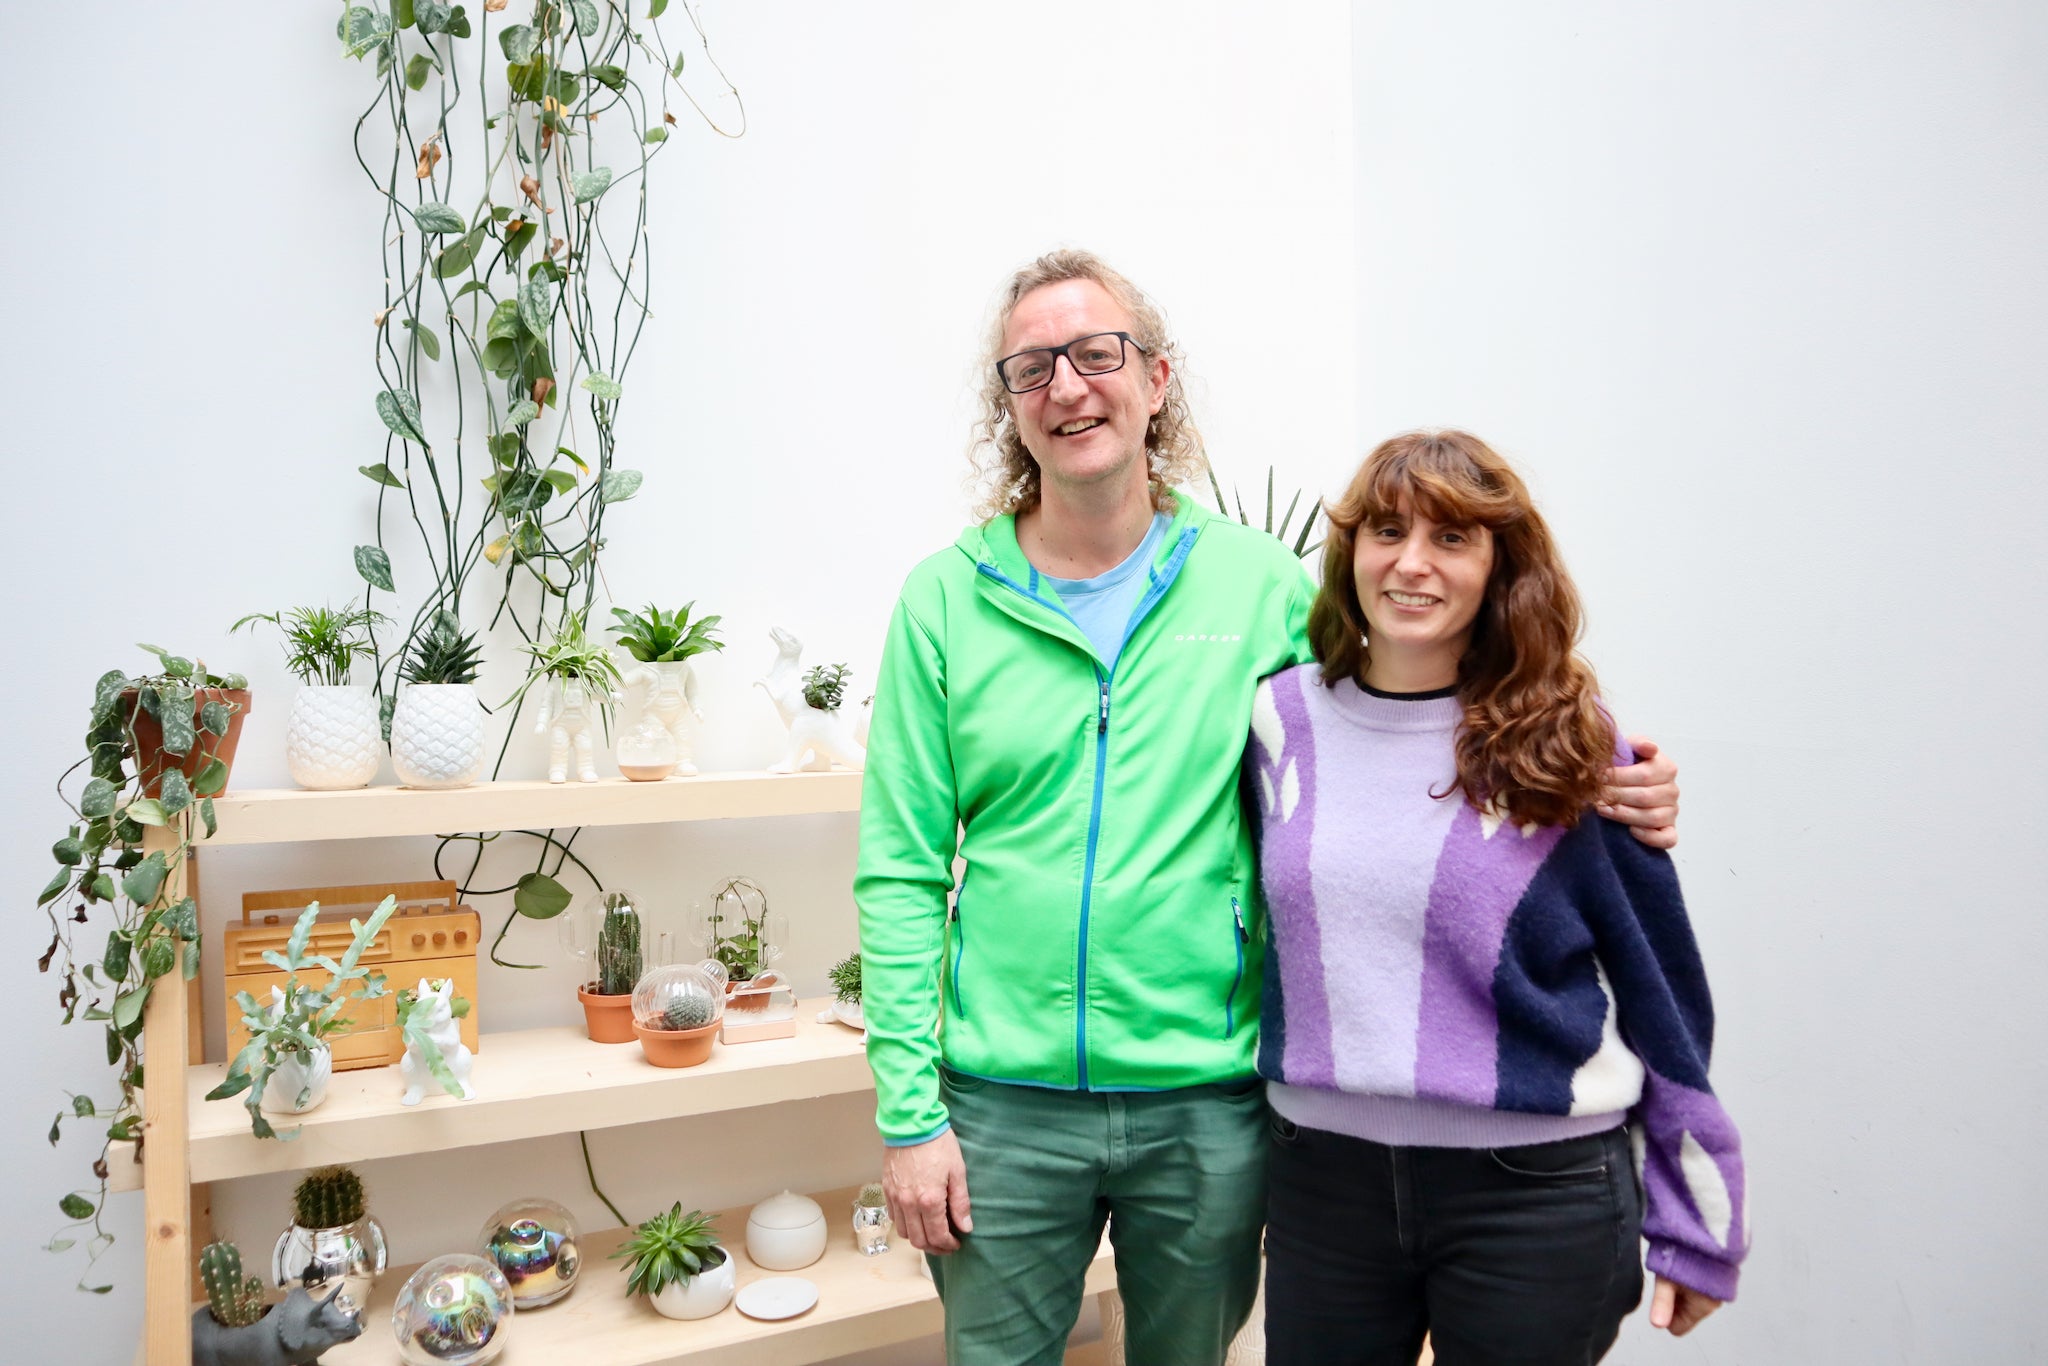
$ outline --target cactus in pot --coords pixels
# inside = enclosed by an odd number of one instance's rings
[[[351,1168],[337,1165],[316,1169],[301,1179],[293,1193],[293,1224],[279,1237],[273,1253],[272,1279],[280,1289],[302,1288],[317,1300],[340,1293],[352,1311],[367,1303],[369,1292],[387,1264],[387,1245],[379,1222],[367,1214],[363,1181]]]
[[[630,890],[601,890],[585,898],[574,913],[560,918],[563,947],[579,962],[578,997],[584,1008],[591,1040],[609,1043],[631,1042],[634,1038],[631,1000],[634,987],[650,961],[649,948],[655,962],[667,957],[668,934],[649,934],[647,905]]]
[[[643,960],[641,945],[641,919],[638,909],[627,895],[616,893],[606,896],[604,915],[598,934],[597,949],[598,978],[597,995],[625,995],[631,992],[641,973]]]
[[[240,1327],[255,1323],[266,1311],[264,1291],[260,1278],[242,1276],[242,1261],[238,1246],[231,1242],[215,1242],[205,1247],[199,1255],[199,1270],[213,1318],[224,1327]]]

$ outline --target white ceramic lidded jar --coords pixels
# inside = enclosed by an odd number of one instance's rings
[[[764,1270],[791,1271],[810,1266],[825,1254],[827,1227],[823,1210],[815,1200],[786,1191],[756,1204],[749,1216],[746,1232],[746,1247],[749,1259]]]

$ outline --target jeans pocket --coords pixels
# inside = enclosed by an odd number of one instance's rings
[[[1604,1181],[1610,1168],[1605,1135],[1596,1135],[1545,1143],[1488,1149],[1488,1156],[1498,1168],[1512,1175],[1535,1181],[1551,1182]]]
[[[1300,1146],[1303,1135],[1302,1129],[1292,1121],[1276,1112],[1270,1116],[1269,1131],[1274,1142],[1279,1145],[1292,1148]]]
[[[939,1076],[942,1089],[962,1094],[972,1094],[985,1090],[991,1083],[986,1079],[959,1072],[942,1063],[939,1067]]]

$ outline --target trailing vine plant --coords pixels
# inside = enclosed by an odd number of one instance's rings
[[[744,133],[744,107],[716,64],[687,0],[676,3],[739,115],[739,128],[722,127],[682,83],[691,54],[668,49],[657,24],[671,0],[537,0],[519,21],[497,21],[510,0],[481,0],[481,13],[441,0],[390,0],[389,5],[343,5],[336,31],[345,55],[374,66],[375,92],[354,130],[356,160],[383,203],[383,304],[374,317],[375,409],[387,433],[383,461],[358,467],[378,488],[374,540],[354,548],[356,570],[374,593],[398,594],[386,535],[410,525],[424,554],[427,581],[397,643],[379,651],[376,684],[388,737],[399,663],[440,612],[461,614],[466,590],[487,583],[488,627],[510,624],[530,652],[593,609],[609,510],[639,492],[643,474],[616,459],[627,372],[652,310],[647,175],[677,124],[671,92],[723,137]],[[514,908],[491,946],[491,960],[514,968],[496,953],[514,917],[551,918],[572,899],[557,880],[568,861],[603,886],[570,848],[575,836],[550,830],[462,834],[445,839],[434,863],[456,842],[472,846],[465,896],[513,892]],[[486,848],[507,833],[540,841],[535,868],[509,887],[472,887]],[[493,776],[502,766],[527,690],[515,695]]]

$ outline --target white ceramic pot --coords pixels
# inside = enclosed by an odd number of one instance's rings
[[[286,758],[291,777],[302,787],[315,790],[353,789],[367,786],[377,772],[381,739],[377,702],[368,686],[306,685],[295,696],[286,731]]]
[[[460,788],[470,785],[482,774],[486,759],[485,715],[471,683],[454,684],[409,684],[399,692],[392,723],[391,744],[394,767],[401,784],[410,788]]]
[[[673,1282],[651,1297],[652,1306],[661,1314],[672,1319],[688,1320],[708,1317],[721,1311],[732,1301],[735,1293],[734,1259],[728,1254],[720,1265],[681,1282]]]
[[[828,1231],[822,1208],[811,1198],[785,1191],[756,1205],[749,1216],[746,1232],[746,1248],[751,1261],[766,1270],[791,1271],[807,1267],[824,1255]]]
[[[332,1054],[328,1045],[321,1043],[308,1054],[291,1053],[283,1054],[267,1080],[260,1107],[265,1112],[283,1114],[300,1114],[315,1108],[326,1099],[332,1074]]]

